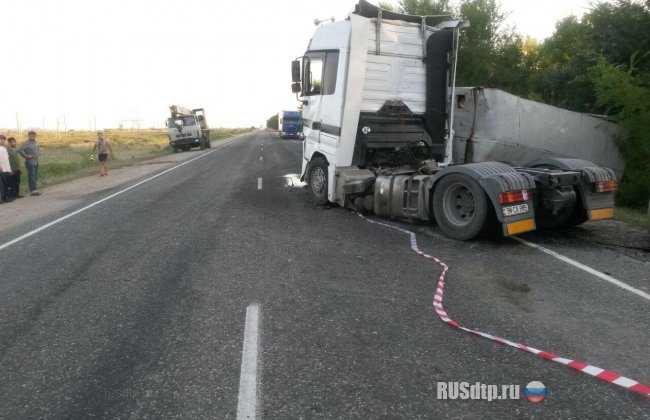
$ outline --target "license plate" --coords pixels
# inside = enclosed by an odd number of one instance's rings
[[[515,215],[524,214],[529,212],[529,209],[528,204],[519,204],[521,205],[516,205],[504,207],[502,208],[503,214],[506,217]]]

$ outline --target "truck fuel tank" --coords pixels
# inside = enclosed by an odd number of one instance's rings
[[[428,201],[431,184],[431,176],[425,175],[397,175],[393,176],[381,176],[376,179],[374,191],[374,212],[376,215],[394,218],[405,218],[423,220],[429,220]]]

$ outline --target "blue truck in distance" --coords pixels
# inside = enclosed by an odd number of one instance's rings
[[[279,112],[278,117],[278,125],[279,135],[281,139],[288,139],[292,138],[297,139],[302,139],[303,126],[301,113],[298,111],[290,111],[284,110]]]

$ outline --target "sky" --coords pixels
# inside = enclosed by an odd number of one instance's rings
[[[264,125],[268,118],[282,109],[296,109],[297,102],[290,89],[290,61],[302,55],[315,28],[314,19],[344,20],[354,7],[356,0],[247,0],[224,2],[213,0],[12,0],[5,0],[0,8],[2,19],[1,53],[3,62],[0,89],[0,129],[90,130],[123,127],[163,127],[172,104],[193,108],[204,107],[210,127],[247,127]],[[589,7],[589,1],[573,0],[501,0],[501,10],[509,14],[508,23],[516,26],[520,33],[542,40],[552,34],[557,21],[572,14],[580,17]]]

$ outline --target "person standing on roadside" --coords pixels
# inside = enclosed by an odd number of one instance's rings
[[[36,132],[32,131],[28,131],[28,139],[21,144],[17,151],[25,160],[25,164],[27,171],[29,188],[32,196],[37,196],[42,194],[37,189],[39,162],[39,147],[36,141]]]
[[[15,137],[9,137],[7,150],[8,152],[10,165],[12,172],[9,178],[9,185],[11,192],[11,198],[13,199],[20,198],[24,197],[19,193],[21,176],[20,163],[20,157],[16,150],[17,143]]]
[[[100,176],[108,175],[107,162],[109,151],[112,157],[113,153],[110,143],[105,139],[102,132],[97,132],[97,141],[95,142],[91,156],[91,159],[97,149],[98,156],[98,160],[100,164]]]
[[[11,169],[7,150],[5,146],[5,142],[6,138],[4,135],[0,135],[0,201],[3,203],[7,203],[13,201],[10,197],[9,182],[9,176],[11,173]]]

